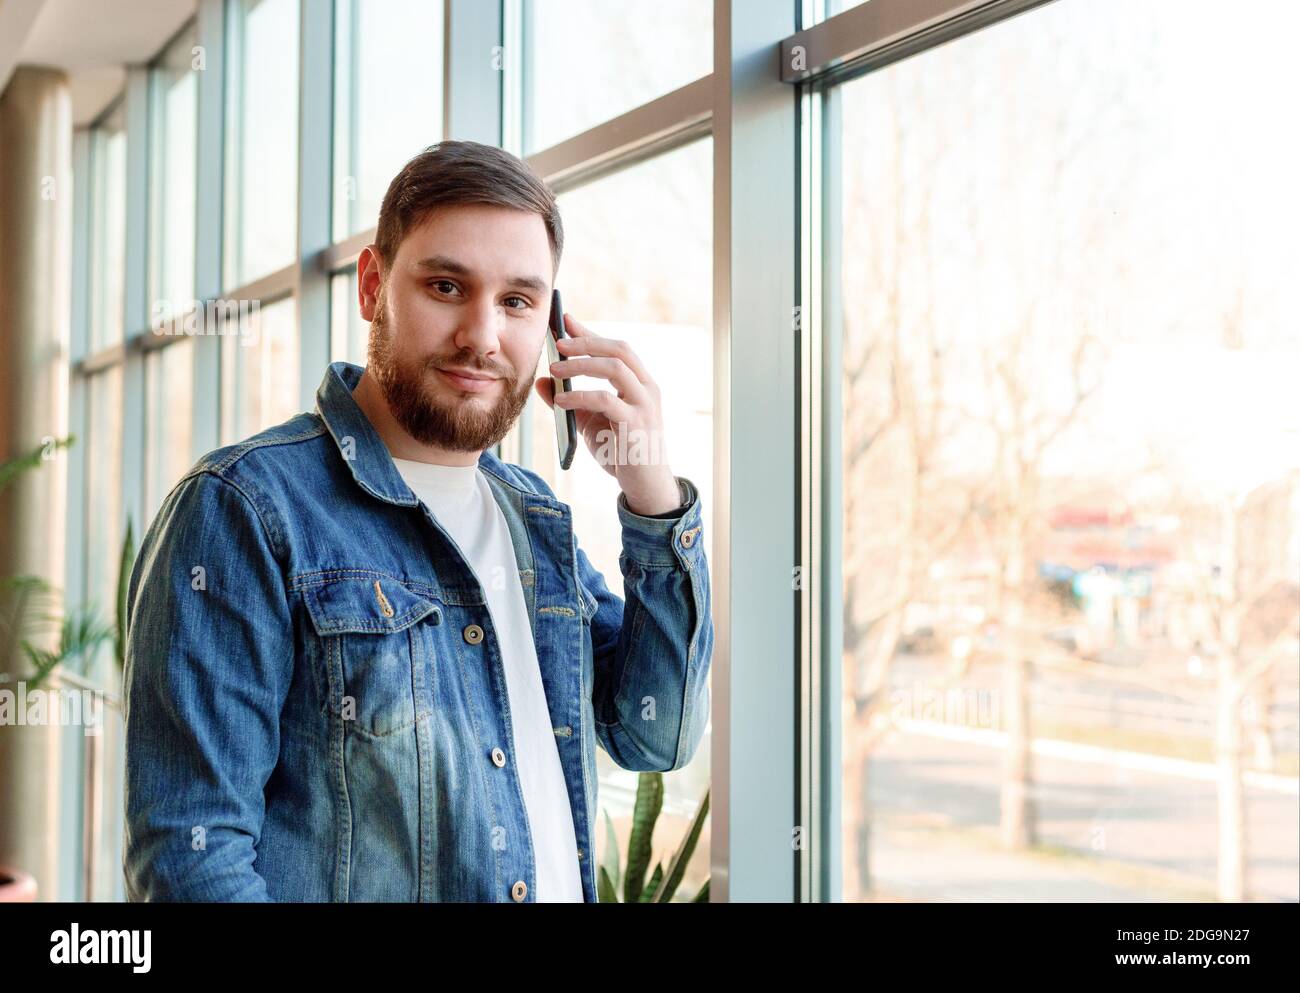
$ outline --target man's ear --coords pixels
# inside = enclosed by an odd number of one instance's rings
[[[534,380],[534,389],[547,406],[554,409],[554,380],[549,376]]]
[[[382,263],[374,245],[362,249],[358,257],[357,266],[358,303],[361,315],[367,323],[373,322],[377,313],[379,294],[383,278]]]

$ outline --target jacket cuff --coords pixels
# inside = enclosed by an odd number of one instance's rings
[[[686,477],[676,476],[683,499],[683,505],[675,510],[654,516],[641,515],[631,511],[622,492],[618,494],[616,502],[617,511],[622,527],[623,552],[628,558],[644,566],[681,566],[688,568],[703,555],[702,530],[702,509],[698,488]]]

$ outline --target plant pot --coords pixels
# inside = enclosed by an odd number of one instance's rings
[[[0,903],[31,902],[36,902],[37,885],[34,877],[14,867],[0,865]]]

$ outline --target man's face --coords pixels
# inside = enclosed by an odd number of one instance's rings
[[[526,404],[548,326],[553,264],[545,223],[536,213],[488,205],[472,204],[440,207],[405,236],[393,261],[384,263],[387,279],[381,282],[376,266],[361,267],[362,315],[371,322],[367,367],[383,392],[394,418],[418,442],[460,452],[481,452],[503,438]]]

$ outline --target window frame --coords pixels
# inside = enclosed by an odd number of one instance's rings
[[[713,67],[711,73],[526,158],[542,177],[563,192],[710,134],[712,141],[714,444],[714,616],[711,891],[713,900],[825,901],[839,899],[838,512],[833,464],[824,455],[836,445],[835,328],[838,302],[822,268],[835,256],[835,85],[1051,0],[874,0],[826,18],[826,0],[713,0]],[[229,75],[236,43],[232,0],[198,0],[195,24],[206,67],[198,78],[195,297],[295,301],[300,409],[310,409],[330,348],[331,277],[347,272],[374,236],[373,227],[336,242],[332,237],[334,134],[334,2],[300,0],[296,252],[291,264],[242,286],[225,286]],[[104,349],[88,350],[94,206],[82,189],[75,203],[71,417],[85,435],[88,377],[120,363],[124,368],[122,503],[139,536],[144,527],[144,353],[176,340],[149,328],[149,66],[129,67],[126,90],[128,162],[125,340]],[[443,39],[443,136],[489,142],[522,153],[527,0],[445,0]],[[192,455],[217,448],[222,417],[221,340],[203,332],[194,347]],[[85,456],[73,446],[70,475],[68,576],[71,589],[84,586]],[[497,452],[515,461],[531,448],[526,415]],[[93,133],[81,128],[73,141],[79,174],[93,174]],[[481,53],[499,45],[505,60],[497,69]],[[790,861],[771,858],[774,850],[790,850]]]

